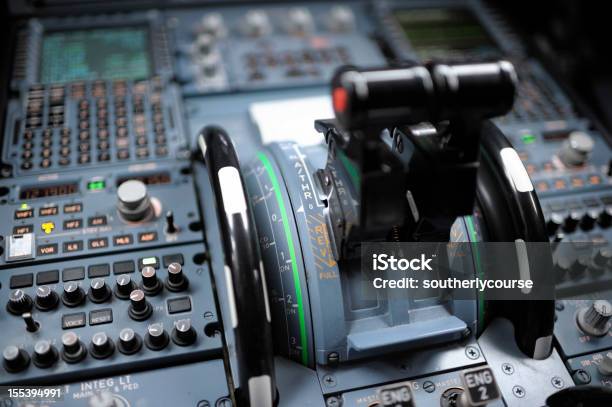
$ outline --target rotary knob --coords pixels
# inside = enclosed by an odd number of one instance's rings
[[[8,345],[3,351],[3,358],[4,368],[10,373],[16,373],[21,371],[27,368],[30,362],[30,358],[26,351],[18,347],[13,345]]]
[[[606,335],[610,327],[609,321],[612,316],[612,306],[607,300],[597,300],[589,307],[582,308],[577,314],[577,323],[580,330],[589,335],[600,337]]]
[[[612,223],[612,206],[606,206],[603,211],[599,214],[597,221],[599,225],[603,228],[608,228]]]
[[[130,299],[130,306],[128,312],[130,317],[135,320],[140,321],[144,320],[150,317],[152,313],[152,307],[146,299],[145,294],[142,290],[137,289],[131,292],[129,297]]]
[[[155,268],[151,266],[146,266],[141,269],[142,283],[142,287],[146,294],[151,295],[156,295],[162,289],[162,285],[157,277]]]
[[[188,280],[185,276],[183,272],[182,267],[180,263],[174,262],[169,264],[167,269],[168,273],[168,276],[166,280],[166,287],[171,291],[178,292],[186,289],[188,285]]]
[[[106,301],[110,298],[111,292],[110,288],[109,288],[104,279],[100,278],[96,278],[90,281],[90,286],[88,296],[91,301],[95,303],[102,303]]]
[[[15,315],[22,315],[23,313],[31,311],[33,302],[30,296],[20,289],[16,289],[9,294],[9,299],[7,305],[7,310],[11,313]]]
[[[598,249],[593,257],[593,262],[595,266],[603,268],[608,267],[612,259],[612,249],[606,248],[602,248]]]
[[[57,361],[58,357],[58,352],[55,348],[50,341],[45,340],[41,340],[36,342],[34,346],[33,362],[37,367],[42,368],[47,368],[53,365]]]
[[[134,354],[140,350],[142,346],[142,341],[139,335],[135,333],[133,329],[129,328],[125,328],[120,331],[119,337],[118,350],[122,353],[128,355]]]
[[[164,330],[163,325],[159,323],[149,325],[147,330],[147,334],[145,336],[145,343],[148,348],[155,351],[160,350],[164,348],[168,345],[169,341],[169,337],[168,333]]]
[[[247,35],[255,37],[262,36],[270,33],[271,29],[270,21],[266,12],[262,10],[250,10],[245,17],[245,23],[244,25]]]
[[[48,286],[44,285],[36,287],[36,293],[35,302],[36,308],[42,311],[47,311],[56,308],[59,302],[59,297],[56,292]]]
[[[612,352],[607,352],[599,362],[598,367],[599,372],[604,376],[612,376]]]
[[[130,294],[134,289],[135,285],[131,278],[129,274],[122,274],[117,276],[115,288],[114,292],[117,297],[121,299],[128,299]]]
[[[227,31],[225,25],[222,15],[218,13],[208,13],[202,17],[201,22],[201,32],[214,36],[216,38],[220,38],[225,36]]]
[[[574,260],[571,265],[569,270],[569,274],[572,279],[577,279],[582,277],[586,271],[588,267],[588,260],[585,258],[581,257]]]
[[[594,147],[594,141],[592,137],[581,131],[573,131],[563,143],[559,153],[559,157],[566,166],[580,166],[587,162],[590,155]]]
[[[207,33],[199,34],[196,41],[197,52],[203,56],[209,55],[213,51],[215,43],[215,38],[211,35]]]
[[[75,307],[82,303],[85,298],[85,294],[83,290],[79,285],[79,284],[73,281],[71,281],[64,284],[62,297],[62,301],[66,306],[71,307]]]
[[[308,9],[304,7],[295,7],[290,9],[288,13],[288,23],[289,31],[295,34],[301,35],[309,33],[313,30],[314,24],[312,15]]]
[[[87,353],[86,348],[84,347],[77,334],[71,331],[69,331],[62,335],[61,339],[63,347],[62,350],[62,356],[65,361],[69,363],[76,363],[84,359]]]
[[[577,211],[570,211],[564,219],[563,226],[563,231],[567,233],[572,233],[570,232],[576,231],[575,230],[581,219],[583,214],[581,212]]]
[[[564,220],[562,216],[563,215],[561,215],[557,213],[552,213],[546,223],[546,228],[549,236],[553,236],[561,226],[562,225]]]
[[[560,257],[556,262],[554,267],[555,277],[557,282],[562,282],[566,277],[569,273],[570,267],[571,264],[569,259],[565,257]]]
[[[144,220],[151,212],[151,204],[146,185],[142,181],[136,180],[129,180],[122,183],[117,190],[117,208],[122,217],[129,221],[136,222]]]
[[[338,32],[345,32],[353,30],[355,23],[355,18],[354,14],[350,8],[345,6],[337,6],[332,8],[330,12],[329,27],[331,31]]]
[[[593,229],[597,220],[599,214],[596,210],[590,209],[585,212],[580,221],[579,225],[582,230],[587,231]]]
[[[91,340],[90,351],[92,356],[97,359],[103,359],[108,357],[112,355],[114,351],[114,345],[111,339],[107,336],[105,332],[98,332],[93,335]]]
[[[187,346],[192,344],[196,341],[197,334],[194,328],[192,327],[190,319],[182,319],[177,321],[172,332],[172,338],[173,342],[180,346]]]

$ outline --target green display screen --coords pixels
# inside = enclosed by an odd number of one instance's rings
[[[456,8],[437,8],[435,9],[401,9],[394,12],[395,17],[414,49],[421,58],[445,58],[473,53],[475,51],[483,53],[498,52],[494,42],[475,16],[468,9]]]
[[[107,79],[138,79],[147,78],[150,74],[150,63],[147,28],[142,27],[135,28],[109,28],[86,30],[77,30],[53,32],[45,34],[42,45],[42,54],[40,66],[40,83],[66,82],[80,80]]]

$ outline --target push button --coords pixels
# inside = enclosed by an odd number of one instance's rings
[[[54,244],[39,245],[37,249],[37,252],[39,256],[45,256],[54,255],[58,253],[58,245],[54,243]]]
[[[39,285],[43,285],[54,284],[58,282],[59,282],[59,271],[57,270],[49,270],[51,271],[46,271],[37,273],[36,278],[36,284]]]
[[[63,229],[66,230],[72,230],[81,229],[82,227],[82,219],[68,219],[63,222]]]
[[[80,313],[67,314],[62,316],[62,329],[69,329],[82,327],[86,325],[86,317],[84,312],[78,312]]]
[[[107,217],[105,216],[94,216],[96,217],[92,217],[88,218],[88,226],[92,227],[97,226],[103,226],[107,225]]]
[[[97,265],[92,265],[88,267],[88,277],[90,278],[105,277],[109,275],[110,275],[110,265],[108,264],[95,264]]]
[[[78,280],[83,280],[85,277],[85,271],[84,267],[74,267],[72,268],[68,268],[63,270],[62,273],[62,281],[64,282]]]
[[[106,309],[102,309],[90,311],[89,316],[89,325],[92,326],[110,323],[112,323],[113,319],[112,309],[108,308]]]
[[[23,274],[15,275],[11,276],[10,281],[10,288],[13,289],[27,287],[29,287],[33,285],[33,273],[26,273],[28,274]]]
[[[67,214],[79,213],[82,212],[82,203],[71,203],[73,204],[68,204],[64,205],[63,210],[64,213]]]
[[[14,219],[19,220],[31,218],[34,216],[33,211],[34,210],[30,208],[28,209],[24,209],[15,211],[14,215]]]
[[[57,204],[53,206],[43,207],[39,208],[39,216],[43,217],[46,216],[53,216],[57,215],[59,211]]]
[[[113,263],[113,270],[114,274],[120,274],[133,273],[135,270],[135,265],[133,261],[129,260],[127,261],[122,261]]]
[[[63,244],[63,251],[66,253],[82,251],[83,249],[83,241],[79,240],[75,241],[71,241],[65,242]]]

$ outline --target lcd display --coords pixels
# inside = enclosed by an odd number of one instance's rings
[[[475,16],[469,10],[460,8],[438,8],[434,9],[403,9],[395,10],[394,15],[405,34],[419,57],[424,59],[464,57],[476,53],[483,55],[497,54],[498,50],[494,42]]]
[[[148,31],[146,27],[134,28],[107,28],[99,29],[62,31],[46,33],[43,39],[40,66],[40,83],[47,83],[66,82],[80,80],[109,79],[142,79],[150,76],[150,59],[148,41]]]
[[[29,200],[50,197],[57,197],[79,193],[79,187],[78,183],[68,183],[66,184],[60,184],[48,185],[25,187],[20,189],[19,199],[23,200]]]

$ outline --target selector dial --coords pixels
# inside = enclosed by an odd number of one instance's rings
[[[61,341],[63,346],[62,351],[62,356],[65,361],[69,363],[76,363],[82,360],[86,356],[87,352],[85,348],[75,332],[69,331],[62,335]]]
[[[44,340],[39,340],[34,346],[33,362],[37,367],[42,368],[47,368],[53,365],[57,361],[58,357],[58,353],[55,347],[51,343],[50,341]]]
[[[142,341],[139,335],[135,333],[133,329],[129,328],[125,328],[120,331],[119,337],[118,350],[122,353],[128,355],[134,354],[140,350],[142,346]]]
[[[33,302],[30,296],[20,289],[16,289],[9,294],[9,300],[7,304],[7,310],[11,313],[15,315],[22,315],[23,313],[31,311]]]
[[[59,301],[59,297],[56,292],[48,286],[44,285],[36,287],[36,295],[35,302],[36,308],[42,311],[47,311],[53,309],[58,305]]]
[[[7,371],[11,373],[15,373],[23,370],[27,368],[30,362],[30,358],[26,351],[18,347],[13,345],[8,345],[3,351],[3,359],[4,367]]]
[[[247,35],[255,37],[266,35],[271,32],[271,25],[268,16],[266,12],[262,10],[250,10],[245,17],[245,23],[244,25]]]
[[[187,346],[192,344],[196,341],[197,334],[194,328],[192,327],[190,319],[182,319],[177,321],[172,332],[172,338],[173,342],[180,346]]]
[[[612,316],[612,306],[607,300],[597,300],[589,307],[585,307],[578,311],[576,318],[578,326],[583,332],[589,335],[600,337],[606,335],[610,328],[609,320]]]
[[[107,285],[104,279],[100,278],[92,279],[90,283],[89,296],[88,294],[90,300],[95,303],[102,303],[106,301],[110,298],[111,292],[110,288]]]
[[[103,332],[98,332],[93,335],[91,340],[90,351],[92,356],[97,359],[103,359],[111,356],[114,351],[114,345],[111,339]]]
[[[129,298],[130,294],[134,289],[135,285],[131,278],[129,274],[122,274],[117,276],[115,289],[115,295],[119,298],[124,300]]]
[[[141,269],[142,283],[142,288],[146,294],[151,295],[156,295],[162,289],[162,285],[159,280],[157,276],[155,268],[151,266],[146,266]]]
[[[559,153],[559,157],[566,166],[579,166],[586,163],[594,147],[594,141],[592,137],[581,131],[573,131],[563,143]]]
[[[64,284],[62,297],[62,301],[66,306],[71,307],[75,307],[82,303],[85,298],[85,294],[83,290],[77,282],[71,281]]]
[[[147,329],[147,333],[145,337],[145,343],[148,348],[155,351],[160,350],[164,348],[168,345],[169,341],[169,335],[164,329],[161,323],[150,324]]]
[[[188,280],[185,276],[180,263],[174,262],[169,264],[167,269],[168,273],[168,276],[166,280],[166,287],[171,291],[178,292],[186,289],[188,285]]]
[[[201,32],[207,34],[214,36],[216,38],[220,38],[225,36],[227,31],[225,25],[222,15],[218,13],[208,13],[202,17],[201,22]]]
[[[122,183],[117,190],[117,208],[121,216],[126,220],[134,222],[142,221],[148,217],[152,211],[150,198],[147,190],[147,186],[141,181],[137,180],[129,180]]]
[[[152,307],[146,299],[145,294],[142,290],[137,289],[130,293],[130,307],[128,311],[130,317],[135,320],[140,321],[144,320],[150,317],[152,313]]]

